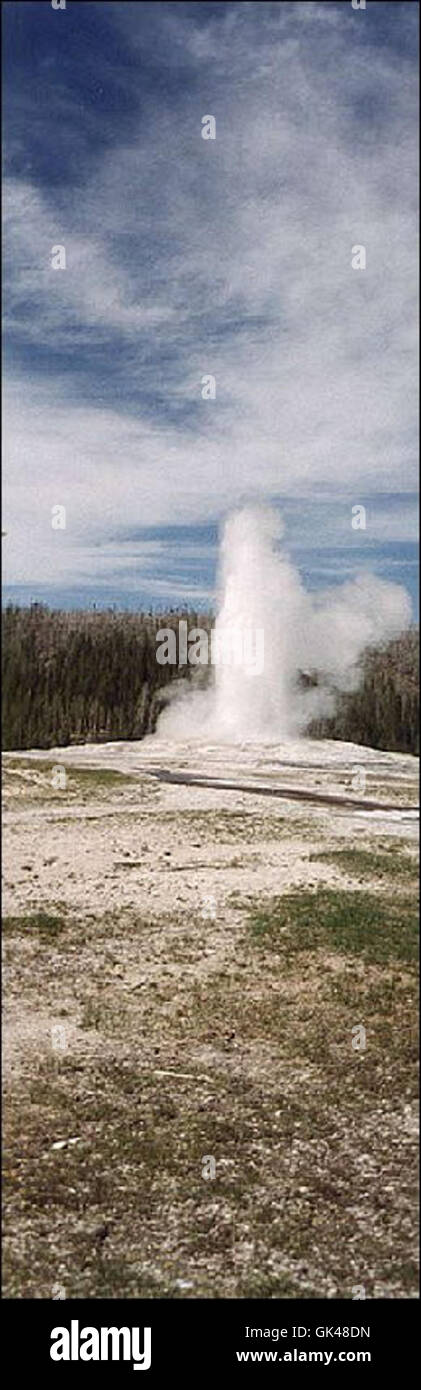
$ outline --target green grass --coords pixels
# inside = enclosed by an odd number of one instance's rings
[[[415,903],[407,897],[323,888],[319,888],[316,892],[296,890],[250,911],[248,920],[251,940],[262,947],[274,950],[287,959],[300,952],[335,951],[346,956],[357,955],[368,961],[381,965],[390,961],[413,962],[417,959],[418,931],[418,916]]]
[[[138,785],[142,795],[144,788],[139,783],[139,779],[130,774],[115,769],[80,767],[67,764],[61,757],[54,761],[37,759],[15,760],[5,761],[3,765],[4,793],[10,801],[21,804],[23,799],[29,804],[39,804],[43,802],[66,804],[66,799],[73,802],[78,800],[85,801],[87,797]],[[66,782],[64,787],[56,787],[53,782],[53,773],[59,766],[66,773]]]
[[[100,789],[112,786],[118,786],[123,784],[132,783],[137,780],[131,775],[120,771],[109,769],[104,769],[76,768],[65,765],[65,769],[70,782],[78,782],[81,786],[82,790],[85,786],[89,789],[97,787]]]
[[[374,878],[390,877],[409,878],[417,878],[417,864],[414,858],[408,854],[402,852],[401,848],[389,847],[383,851],[376,852],[372,850],[357,848],[349,848],[317,852],[309,855],[310,862],[317,862],[324,861],[332,863],[352,874]]]

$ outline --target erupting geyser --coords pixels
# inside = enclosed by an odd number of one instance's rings
[[[259,741],[274,742],[297,736],[316,713],[330,712],[333,707],[333,688],[350,689],[358,685],[360,656],[367,646],[396,636],[407,626],[411,616],[410,598],[404,588],[363,573],[354,580],[316,594],[305,591],[299,573],[279,547],[283,529],[279,515],[271,508],[244,508],[227,519],[221,541],[220,588],[221,597],[214,632],[217,657],[209,672],[209,685],[203,690],[189,684],[171,700],[158,721],[159,736],[181,739],[208,737],[218,742]],[[318,684],[305,686],[300,678],[303,673],[318,672]]]
[[[301,591],[299,578],[289,563],[275,548],[282,532],[281,520],[274,511],[262,510],[258,513],[250,509],[238,512],[227,520],[223,533],[221,551],[222,602],[215,624],[216,635],[220,639],[222,660],[216,664],[211,706],[212,724],[222,737],[247,739],[273,737],[275,728],[280,737],[287,736],[292,726],[292,717],[294,671],[291,666],[291,632],[299,619]],[[240,654],[242,633],[243,660],[236,661],[235,641],[231,641],[231,633],[239,633],[238,650]],[[247,651],[254,654],[256,662],[247,661]],[[250,634],[248,649],[246,634]]]

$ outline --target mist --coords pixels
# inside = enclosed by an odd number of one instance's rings
[[[411,602],[406,589],[363,572],[353,580],[316,593],[307,592],[299,572],[289,558],[283,542],[283,523],[273,508],[246,507],[228,517],[222,531],[219,566],[218,605],[214,636],[224,656],[211,668],[205,689],[197,682],[179,682],[169,690],[169,702],[158,720],[157,735],[172,739],[209,738],[215,742],[274,741],[299,737],[313,717],[334,712],[335,691],[356,689],[361,677],[360,660],[365,649],[398,636],[411,621]],[[264,660],[253,664],[250,659],[251,639],[259,633]],[[310,683],[317,672],[317,686]]]

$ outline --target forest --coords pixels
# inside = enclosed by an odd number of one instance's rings
[[[165,699],[165,687],[180,674],[177,667],[156,662],[156,634],[160,627],[178,627],[180,618],[209,630],[214,618],[190,610],[159,613],[134,613],[110,610],[54,611],[36,602],[29,607],[7,606],[3,613],[3,749],[50,748],[77,743],[140,739],[154,730]],[[334,715],[313,721],[306,732],[312,737],[335,738],[393,751],[417,753],[419,702],[418,669],[419,629],[412,627],[395,640],[363,654],[360,687],[351,693],[337,693]],[[185,679],[196,679],[195,669],[189,666],[182,671]]]

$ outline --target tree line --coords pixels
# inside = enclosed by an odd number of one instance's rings
[[[55,611],[37,603],[27,607],[8,605],[3,614],[3,749],[47,748],[85,742],[140,739],[153,731],[164,704],[169,683],[181,675],[177,666],[158,664],[156,634],[160,627],[177,627],[180,619],[209,630],[214,618],[188,610],[156,614],[97,610],[73,612]],[[307,731],[311,736],[342,739],[384,749],[414,753],[418,751],[418,629],[412,628],[397,639],[364,655],[360,688],[352,693],[337,695],[335,713],[331,717],[314,720]],[[196,668],[188,666],[181,672],[185,679],[201,679]]]
[[[349,741],[385,750],[415,754],[419,752],[419,630],[413,626],[399,637],[365,652],[361,666],[361,680],[358,690],[337,694],[335,712],[331,717],[314,720],[307,731],[311,736]]]

